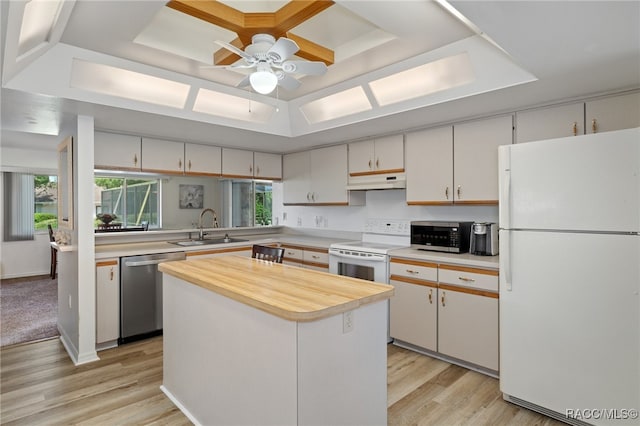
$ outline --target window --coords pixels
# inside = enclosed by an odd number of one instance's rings
[[[231,219],[228,225],[225,220],[225,226],[238,227],[267,226],[272,224],[272,183],[263,181],[232,180],[228,182],[231,194],[228,212]]]
[[[103,214],[115,215],[115,219],[109,223],[103,223],[100,219],[96,219],[95,228],[126,227],[142,226],[145,221],[151,229],[161,227],[160,220],[159,195],[160,179],[121,178],[117,177],[95,177],[95,192],[96,218]]]
[[[3,172],[3,189],[4,241],[13,241],[34,240],[34,232],[47,230],[47,224],[57,229],[57,177],[48,175],[36,175],[32,173]]]

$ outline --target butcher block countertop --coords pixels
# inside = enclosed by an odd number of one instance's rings
[[[287,320],[299,322],[309,322],[332,316],[355,309],[363,305],[389,299],[393,294],[394,290],[393,286],[286,265],[233,255],[197,260],[166,262],[159,265],[160,271]]]

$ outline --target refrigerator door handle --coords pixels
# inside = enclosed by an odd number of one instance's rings
[[[499,146],[499,168],[500,172],[499,179],[500,194],[499,195],[499,227],[505,229],[511,227],[510,215],[511,201],[510,203],[511,195],[511,181],[510,158],[510,146]]]
[[[501,286],[507,291],[512,291],[512,279],[511,256],[510,230],[502,230],[500,233],[499,243],[500,241],[500,274]]]

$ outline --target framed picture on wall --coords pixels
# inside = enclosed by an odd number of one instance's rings
[[[203,209],[204,185],[193,185],[179,184],[179,209]]]

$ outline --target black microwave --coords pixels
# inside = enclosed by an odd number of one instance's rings
[[[469,251],[470,245],[470,236],[473,222],[457,222],[435,221],[412,221],[410,226],[411,230],[411,247],[416,249],[454,253],[465,253]]]

